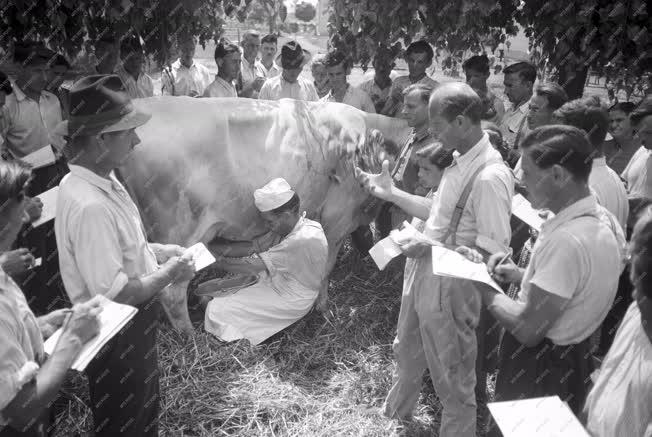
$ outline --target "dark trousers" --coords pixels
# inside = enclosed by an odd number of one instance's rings
[[[0,437],[47,437],[53,430],[52,425],[54,422],[54,418],[51,409],[47,408],[42,411],[38,418],[35,418],[34,423],[27,429],[18,430],[11,426],[0,427]]]
[[[34,229],[31,225],[24,226],[14,244],[13,248],[28,248],[35,258],[42,258],[42,266],[35,267],[19,277],[15,278],[25,296],[32,311],[38,316],[48,313],[56,309],[70,305],[63,284],[59,269],[59,262],[54,229],[54,219]],[[28,196],[32,197],[42,193],[58,185],[68,171],[67,165],[61,160],[49,166],[34,170],[27,192]]]
[[[141,306],[137,314],[123,330],[106,345],[90,364],[86,370],[89,381],[89,389],[96,437],[141,437],[158,435],[159,393],[159,375],[156,343],[158,328],[158,316],[161,308],[158,300],[153,300]]]
[[[562,346],[553,344],[549,339],[545,339],[535,347],[525,347],[510,333],[505,331],[501,343],[499,355],[500,363],[496,382],[495,395],[496,401],[504,401],[558,395],[562,401],[566,402],[576,416],[580,413],[589,390],[590,376],[594,369],[589,338],[577,344]],[[488,435],[495,436],[501,436],[500,432],[495,424]]]
[[[616,296],[611,308],[602,324],[600,341],[598,353],[603,356],[607,353],[612,344],[619,326],[622,321],[627,310],[633,300],[632,296],[633,286],[630,281],[630,271],[628,266],[623,272],[620,277]]]

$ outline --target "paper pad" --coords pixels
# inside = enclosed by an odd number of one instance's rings
[[[557,396],[501,402],[489,403],[488,407],[500,429],[505,437],[590,437],[567,405]]]
[[[466,257],[452,250],[439,246],[432,246],[432,264],[433,274],[441,276],[452,277],[480,282],[489,285],[497,291],[503,293],[501,287],[492,279],[487,270],[486,264],[482,263],[476,263],[467,259]]]
[[[47,166],[54,163],[56,160],[56,156],[55,156],[51,146],[48,145],[36,151],[25,156],[21,160],[31,165],[33,169],[36,169]]]
[[[37,227],[49,221],[54,219],[56,215],[56,210],[59,190],[59,186],[57,186],[35,197],[40,199],[43,205],[40,217],[36,220],[32,222],[32,227]]]
[[[107,299],[102,305],[102,312],[98,315],[100,327],[99,334],[84,345],[79,355],[73,364],[71,368],[78,371],[84,371],[87,366],[95,356],[99,353],[103,346],[121,330],[134,316],[138,310],[137,308],[127,305],[117,303]],[[59,328],[44,344],[44,351],[51,356],[62,333],[62,328]]]
[[[544,219],[540,217],[538,210],[533,209],[529,201],[520,194],[516,194],[512,200],[512,213],[517,217],[536,231],[540,231],[542,225],[544,221]]]
[[[191,253],[195,263],[195,270],[198,271],[203,269],[216,261],[215,257],[212,254],[206,247],[203,243],[200,242],[188,248],[184,254]]]

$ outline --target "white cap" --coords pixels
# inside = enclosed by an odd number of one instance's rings
[[[259,211],[264,212],[273,210],[287,203],[293,196],[295,194],[286,180],[282,178],[275,178],[261,188],[254,191],[254,202]]]

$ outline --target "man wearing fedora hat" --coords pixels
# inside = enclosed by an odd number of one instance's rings
[[[267,80],[260,90],[259,99],[264,100],[279,100],[283,98],[288,98],[297,100],[316,101],[318,100],[317,92],[313,84],[300,76],[304,66],[310,61],[311,56],[309,52],[302,49],[300,45],[295,41],[289,41],[282,47],[280,56],[277,58],[283,70],[280,75]]]
[[[113,171],[128,159],[133,148],[141,141],[134,130],[152,117],[135,109],[126,92],[124,84],[117,75],[93,75],[77,80],[70,92],[71,114],[69,119],[58,126],[58,131],[68,139],[64,152],[69,161],[70,173],[61,181],[56,213],[55,232],[59,249],[61,273],[68,295],[73,303],[84,302],[99,294],[118,302],[136,306],[139,310],[134,318],[87,367],[89,386],[96,436],[158,436],[159,391],[156,343],[159,306],[157,295],[171,283],[189,280],[194,275],[194,268],[186,257],[181,256],[186,249],[179,246],[148,243],[138,209]]]

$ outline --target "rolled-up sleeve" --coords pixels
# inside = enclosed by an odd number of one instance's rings
[[[0,309],[4,313],[0,315],[0,346],[0,387],[3,387],[0,391],[0,426],[3,422],[1,412],[14,398],[24,385],[33,380],[36,375],[39,368],[37,363],[29,359],[23,350],[18,340],[19,336],[16,325],[11,322],[13,314],[5,314],[5,307]]]
[[[488,168],[479,175],[474,185],[471,195],[472,206],[475,212],[477,231],[476,246],[481,249],[493,254],[508,249],[511,237],[510,218],[514,183],[513,178],[509,169],[494,166]]]
[[[110,212],[104,205],[98,203],[85,206],[80,212],[74,223],[70,228],[73,233],[72,242],[74,256],[78,271],[91,295],[101,294],[110,299],[114,299],[117,294],[124,288],[128,281],[128,277],[124,270],[123,263],[123,251],[120,244],[118,230]]]

